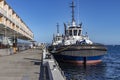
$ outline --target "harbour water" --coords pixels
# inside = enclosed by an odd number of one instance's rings
[[[112,46],[114,45],[110,45],[106,47],[108,48],[108,50],[106,55],[102,58],[102,62],[100,64],[89,66],[87,66],[85,70],[83,67],[83,66],[78,65],[74,65],[69,63],[65,64],[67,63],[60,63],[59,62],[60,66],[65,73],[65,75],[67,78],[67,80],[120,80],[120,46],[118,45]]]

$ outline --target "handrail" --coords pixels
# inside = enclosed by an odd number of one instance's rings
[[[2,8],[0,6],[0,13],[1,11],[2,15],[7,16],[7,15],[6,11]]]
[[[65,80],[66,80],[65,74],[64,73],[61,68],[60,68],[58,63],[52,55],[51,55],[54,60],[55,63],[61,73]]]
[[[56,77],[53,78],[54,75],[58,75],[54,73],[54,69],[55,71],[56,69],[60,72],[58,73],[62,75],[61,76],[62,80],[66,80],[66,78],[63,71],[62,71],[57,62],[52,55],[48,52],[47,51],[45,47],[43,50],[44,55],[43,53],[42,56],[42,62],[43,64],[41,66],[42,68],[46,66],[47,66],[49,72],[49,76],[50,80],[54,80],[55,78]],[[44,73],[40,74],[40,78],[42,79],[42,74]],[[53,66],[53,70],[52,68]],[[47,56],[46,57],[46,55],[47,55]],[[51,64],[51,65],[50,66],[50,64]]]

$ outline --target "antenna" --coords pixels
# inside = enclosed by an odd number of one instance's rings
[[[80,0],[78,0],[78,25],[80,21],[79,20],[80,15],[79,14],[80,10],[79,12],[80,7],[79,9],[80,4],[79,6],[80,2]]]

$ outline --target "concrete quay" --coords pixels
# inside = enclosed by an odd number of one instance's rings
[[[25,51],[19,52],[16,54],[5,56],[0,57],[0,80],[39,80],[40,71],[40,67],[41,61],[42,50],[36,49],[30,49]]]
[[[40,74],[41,72],[40,76],[40,80],[66,80],[66,78],[63,71],[61,69],[58,64],[54,58],[47,50],[47,49],[44,48],[43,51],[42,57],[41,61],[42,59]]]

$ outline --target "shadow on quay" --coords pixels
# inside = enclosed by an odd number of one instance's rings
[[[41,67],[42,61],[39,59],[27,58],[23,58],[27,60],[28,60],[33,63],[35,64],[33,65],[36,65],[40,67],[40,71],[38,72],[34,72],[34,74],[39,74],[39,79],[37,80],[42,80],[40,77],[41,73],[40,75],[41,71],[43,71]]]
[[[33,65],[39,65],[40,67],[41,61],[42,60],[38,59],[29,58],[25,58],[23,59],[29,60],[35,64]]]

